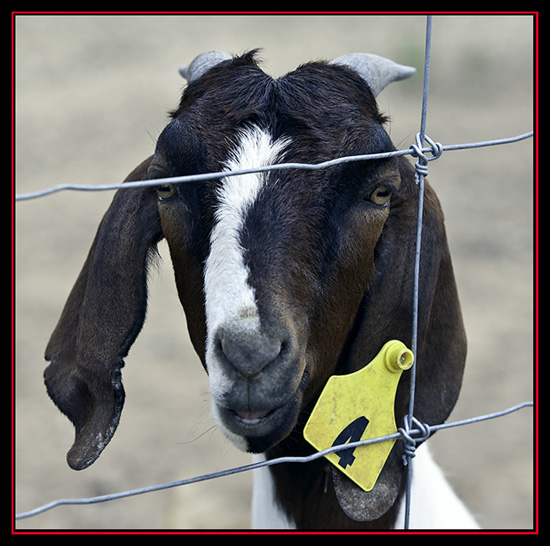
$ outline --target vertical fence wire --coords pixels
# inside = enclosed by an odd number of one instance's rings
[[[413,317],[411,346],[414,356],[414,360],[411,372],[410,387],[409,412],[406,418],[408,422],[408,430],[412,429],[414,411],[416,380],[416,372],[418,357],[417,345],[419,302],[419,282],[423,211],[424,189],[424,174],[417,168],[416,179],[418,186],[417,227],[414,270]],[[424,70],[424,75],[420,132],[416,144],[423,148],[426,133],[427,111],[429,84],[429,74],[431,54],[431,40],[432,16],[427,16]],[[406,486],[405,509],[405,529],[409,529],[410,521],[411,489],[412,489],[413,467],[411,454],[406,454],[405,458],[407,482]]]

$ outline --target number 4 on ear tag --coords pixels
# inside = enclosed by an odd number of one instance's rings
[[[370,439],[395,433],[397,431],[394,413],[394,404],[398,383],[403,371],[408,369],[412,366],[414,359],[413,353],[400,341],[394,340],[385,344],[381,351],[369,364],[359,371],[343,376],[332,376],[328,381],[304,429],[304,438],[319,451],[338,445]],[[326,455],[327,459],[365,491],[372,490],[396,440],[388,440],[352,449],[343,450]]]

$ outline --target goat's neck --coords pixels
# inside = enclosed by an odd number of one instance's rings
[[[306,463],[285,463],[269,467],[273,481],[275,501],[280,509],[291,522],[299,529],[322,529],[370,530],[391,529],[396,521],[398,502],[384,516],[377,520],[369,522],[358,522],[351,519],[342,511],[337,499],[332,480],[332,473],[329,462],[325,458]],[[295,430],[287,439],[266,454],[268,459],[286,456],[306,456],[313,453],[312,448],[303,438],[300,431]]]

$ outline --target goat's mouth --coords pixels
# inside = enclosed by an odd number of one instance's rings
[[[296,422],[300,408],[299,403],[294,396],[292,400],[281,406],[273,409],[258,411],[241,410],[226,408],[215,403],[215,412],[219,426],[226,435],[239,449],[250,452],[257,453],[265,452],[285,438],[292,430]]]
[[[246,424],[251,425],[255,425],[260,423],[262,419],[266,418],[266,417],[272,413],[277,410],[259,411],[254,412],[248,411],[243,411],[229,410],[234,412],[236,416],[242,420]]]

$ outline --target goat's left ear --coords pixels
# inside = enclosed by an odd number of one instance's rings
[[[120,189],[116,194],[100,225],[84,266],[70,294],[46,349],[46,359],[51,361],[44,374],[48,394],[63,413],[71,420],[75,427],[75,441],[67,456],[68,464],[75,470],[84,469],[94,462],[113,436],[118,424],[124,400],[124,392],[121,380],[123,360],[142,327],[145,316],[147,292],[146,283],[148,255],[162,236],[156,203],[157,199],[154,188]],[[135,169],[125,181],[147,178],[148,159]]]
[[[419,316],[417,342],[414,417],[423,423],[433,425],[443,423],[452,411],[460,391],[466,356],[466,339],[444,224],[443,214],[434,191],[426,180],[424,202],[419,285]],[[354,339],[348,366],[351,372],[360,369],[373,359],[384,343],[392,339],[399,339],[411,348],[414,268],[418,188],[414,181],[414,170],[408,161],[403,159],[401,163],[401,186],[396,199],[392,197],[391,210],[377,248],[375,261],[377,277],[366,295],[357,320],[357,334]],[[374,488],[366,493],[339,472],[335,471],[335,486],[342,507],[354,520],[375,520],[392,506],[399,492],[403,470],[402,458],[403,442],[397,441]],[[395,415],[398,428],[402,426],[408,411],[411,372],[404,372],[397,391],[395,406]]]

